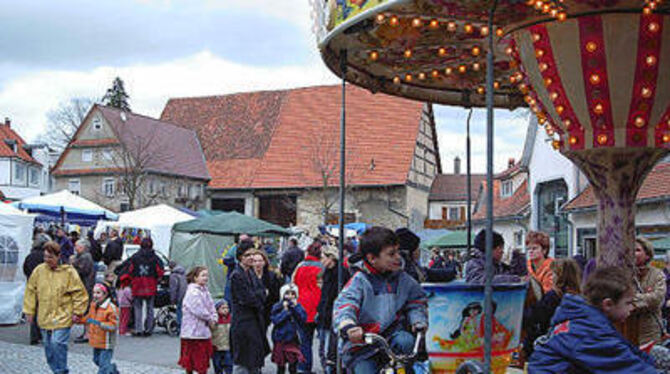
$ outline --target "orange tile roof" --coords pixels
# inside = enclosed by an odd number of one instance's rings
[[[320,170],[329,169],[328,185],[337,185],[339,178],[339,139],[341,86],[318,86],[287,90],[244,93],[213,97],[169,99],[160,119],[182,125],[198,132],[212,178],[210,188],[216,189],[317,187],[322,185]],[[356,185],[379,185],[406,184],[409,173],[423,110],[423,103],[380,94],[374,94],[354,86],[347,86],[347,182]]]
[[[503,198],[500,193],[502,179],[495,179],[493,182],[493,195],[494,219],[498,219],[508,217],[520,216],[526,213],[530,205],[530,195],[528,189],[527,179],[525,179],[518,188],[514,191],[513,195]],[[484,197],[483,202],[477,209],[473,216],[472,220],[482,220],[486,219],[486,201],[485,197],[486,191],[486,180],[482,184],[482,191],[480,196]]]
[[[38,165],[42,165],[36,160],[23,148],[26,143],[8,124],[0,124],[0,157],[16,157],[21,159],[27,162],[33,163]],[[15,152],[4,140],[11,140],[17,142],[17,151]]]
[[[429,199],[431,201],[463,201],[467,200],[467,175],[463,174],[438,174],[432,184]],[[473,202],[477,200],[481,183],[486,180],[486,174],[471,174],[471,197]]]
[[[666,162],[655,166],[645,179],[638,193],[637,200],[638,204],[650,199],[663,198],[670,198],[670,163]],[[591,185],[589,186],[562,208],[562,210],[567,211],[582,209],[596,209],[597,201]]]

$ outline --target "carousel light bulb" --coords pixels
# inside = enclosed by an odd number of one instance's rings
[[[443,47],[440,47],[438,50],[438,55],[442,57],[446,55],[447,53],[447,49]]]
[[[643,117],[637,116],[634,121],[634,125],[639,128],[640,128],[644,127],[646,123]]]
[[[553,140],[552,143],[553,148],[556,150],[558,150],[560,147],[560,141],[558,140]]]
[[[540,10],[544,4],[544,2],[540,0],[537,0],[534,4],[535,9]]]
[[[505,53],[508,55],[511,55],[513,53],[513,49],[510,45],[510,47],[508,47],[505,49]]]
[[[657,60],[655,56],[651,55],[650,55],[646,57],[645,61],[649,67],[655,65]]]
[[[455,32],[457,29],[457,24],[455,22],[451,21],[447,23],[447,30],[451,32]]]
[[[395,27],[399,25],[399,19],[398,17],[394,15],[389,20],[389,25]]]
[[[447,67],[445,70],[445,74],[448,75],[452,74],[453,70],[451,67]]]
[[[539,49],[535,51],[535,54],[537,58],[540,58],[544,56],[544,51],[541,49]]]
[[[531,111],[538,115],[539,112],[539,108],[535,105],[535,101],[536,100],[532,99],[530,106]]]
[[[569,141],[570,145],[574,145],[578,143],[578,138],[576,136],[572,135],[569,137]]]
[[[598,115],[602,114],[604,110],[602,104],[599,103],[595,105],[593,109],[594,113],[598,114]]]
[[[432,29],[437,29],[439,26],[439,21],[436,19],[431,19],[430,24],[429,22],[429,27]]]
[[[650,88],[644,87],[641,90],[641,96],[644,98],[650,98],[652,94],[653,91]]]
[[[412,26],[416,28],[423,26],[423,21],[419,18],[414,18],[412,21]]]
[[[551,92],[550,94],[550,98],[553,102],[554,101],[559,97],[559,94],[556,92]]]
[[[652,9],[649,7],[647,6],[643,8],[643,14],[646,15],[650,15],[652,13]]]
[[[657,32],[660,28],[659,24],[655,22],[650,22],[648,26],[648,30],[653,33],[653,32]]]
[[[500,83],[498,81],[494,81],[494,85],[493,83],[494,89],[499,89],[500,87]]]
[[[670,143],[670,135],[666,134],[664,134],[662,138],[663,143]]]
[[[541,35],[537,33],[533,33],[532,36],[533,41],[536,42],[540,40],[541,40]]]
[[[524,101],[528,104],[530,105],[532,98],[530,95],[525,95],[524,97]]]
[[[439,77],[439,71],[437,70],[432,70],[431,75],[434,79],[435,78]]]
[[[549,13],[551,9],[551,6],[550,5],[545,3],[542,7],[542,12],[545,13]]]
[[[396,84],[400,84],[401,82],[401,81],[400,77],[396,76],[393,79],[393,83]]]
[[[540,63],[538,66],[541,72],[543,72],[547,70],[548,68],[548,64],[546,63]]]
[[[413,78],[412,74],[408,73],[405,76],[405,81],[407,82],[411,82]]]
[[[464,26],[464,31],[468,34],[472,33],[474,29],[472,25],[468,23],[467,22]]]
[[[647,5],[651,10],[655,10],[657,7],[657,3],[654,1],[649,1]]]
[[[504,30],[501,28],[497,28],[496,30],[496,34],[498,37],[502,37],[504,34]]]
[[[586,50],[591,53],[595,52],[597,49],[597,43],[590,41],[591,42],[587,42],[585,46]]]
[[[488,26],[483,26],[480,28],[480,32],[481,36],[487,36],[489,34],[489,30]]]
[[[592,85],[596,85],[600,83],[601,80],[599,75],[597,74],[592,74],[589,78],[589,80]]]
[[[546,123],[546,118],[544,117],[538,117],[538,124],[541,125],[545,123]]]
[[[553,82],[551,78],[549,77],[548,77],[544,79],[544,84],[546,87],[550,86]]]
[[[477,63],[473,63],[472,68],[475,71],[479,71],[481,67],[480,64],[481,63],[475,62]]]
[[[464,65],[460,65],[458,68],[459,73],[463,74],[464,73],[467,71],[467,67]]]
[[[410,58],[412,57],[412,53],[411,49],[406,49],[403,54],[405,58]]]
[[[600,134],[597,136],[597,140],[598,144],[602,145],[606,144],[608,140],[608,136],[605,134]]]
[[[559,105],[555,107],[557,113],[560,115],[562,114],[565,108],[561,105]]]
[[[377,15],[376,18],[377,23],[382,24],[385,20],[386,17],[385,16],[383,13],[381,13]]]
[[[481,51],[480,47],[476,46],[474,46],[471,51],[472,55],[475,56],[479,56],[479,55]]]
[[[516,72],[515,75],[516,80],[521,81],[523,78],[523,74],[520,72]]]
[[[424,72],[420,72],[418,76],[419,79],[421,80],[425,80],[426,76]]]
[[[563,122],[563,123],[567,130],[568,129],[570,128],[572,124],[570,120],[571,119],[565,119]]]
[[[526,84],[524,83],[522,83],[518,85],[518,89],[523,93],[526,94],[528,92],[528,88]]]
[[[554,8],[555,9],[551,9],[550,14],[550,16],[556,18],[558,14],[558,9]]]
[[[516,79],[515,76],[510,76],[509,78],[509,82],[512,84],[516,83]]]
[[[481,95],[485,93],[485,91],[484,87],[481,86],[477,88],[477,93]]]
[[[375,61],[379,58],[379,53],[376,51],[371,51],[369,54],[369,56],[370,60]]]
[[[557,18],[559,22],[563,22],[567,20],[567,14],[564,12],[559,12],[556,18]]]

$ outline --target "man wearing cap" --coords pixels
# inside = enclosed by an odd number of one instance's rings
[[[486,275],[485,266],[486,262],[485,258],[486,244],[486,230],[482,229],[476,236],[474,242],[474,248],[470,259],[466,264],[465,274],[466,282],[478,284],[484,284]],[[521,281],[520,277],[513,273],[512,269],[506,264],[501,261],[504,249],[504,239],[500,233],[493,231],[493,283],[512,283]]]

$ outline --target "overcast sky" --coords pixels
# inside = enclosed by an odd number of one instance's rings
[[[101,97],[117,75],[121,77],[131,98],[130,104],[134,112],[158,117],[168,98],[220,94],[265,89],[275,89],[337,83],[337,79],[321,62],[311,30],[308,0],[284,0],[280,2],[264,0],[98,0],[65,0],[56,2],[41,0],[0,0],[2,33],[0,46],[0,117],[11,117],[13,126],[29,142],[44,130],[47,112],[72,97]],[[464,159],[466,109],[439,106],[436,111],[441,154],[445,172],[452,172],[453,158],[457,155]],[[508,158],[520,158],[528,120],[521,114],[502,110],[496,113],[495,171],[505,169]],[[485,112],[478,109],[472,120],[473,172],[485,172]]]

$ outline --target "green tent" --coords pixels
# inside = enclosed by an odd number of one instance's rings
[[[289,236],[291,232],[281,227],[262,220],[235,212],[224,212],[224,213],[201,217],[193,220],[179,223],[173,226],[170,253],[170,258],[186,268],[187,270],[195,266],[206,266],[209,270],[209,290],[214,298],[223,298],[226,279],[226,267],[222,265],[221,260],[233,245],[234,241],[234,235],[243,234],[266,237],[279,236]]]
[[[437,247],[442,248],[467,248],[467,231],[462,230],[460,231],[453,231],[447,234],[429,240],[425,242],[424,247],[427,248]],[[471,238],[471,244],[474,237],[474,232]]]
[[[235,212],[223,212],[223,213],[202,217],[192,220],[178,223],[173,226],[173,232],[192,233],[206,233],[218,235],[230,235],[247,234],[253,236],[290,236],[291,232],[277,225],[249,216]]]

